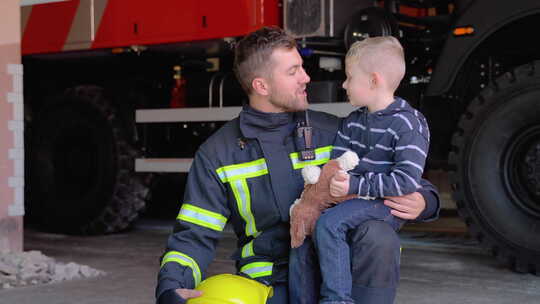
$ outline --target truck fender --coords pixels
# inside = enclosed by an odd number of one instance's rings
[[[472,26],[474,29],[474,34],[466,36],[455,36],[450,32],[436,65],[429,85],[426,91],[426,95],[431,96],[441,95],[448,91],[454,81],[457,74],[473,51],[479,46],[492,34],[498,30],[511,23],[524,17],[540,13],[540,3],[536,0],[493,1],[487,0],[478,0],[472,2],[453,25],[452,29],[464,26]]]

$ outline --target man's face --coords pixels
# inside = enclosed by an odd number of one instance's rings
[[[293,112],[306,110],[308,106],[306,90],[306,86],[310,79],[306,73],[302,66],[303,60],[295,48],[292,49],[280,48],[273,51],[270,57],[271,63],[271,69],[270,73],[271,77],[268,78],[269,90],[269,101],[273,112]]]

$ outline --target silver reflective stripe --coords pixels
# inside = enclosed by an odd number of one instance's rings
[[[164,255],[161,265],[162,268],[166,263],[171,262],[175,262],[183,266],[189,267],[192,271],[194,282],[196,286],[201,282],[201,274],[200,269],[197,263],[190,257],[180,252],[175,251],[171,251]]]
[[[205,227],[218,231],[222,231],[224,228],[227,221],[227,218],[218,213],[213,212],[188,204],[183,204],[178,216],[177,219],[182,220]]]
[[[229,183],[235,197],[239,213],[245,222],[245,232],[247,236],[257,236],[258,232],[256,228],[255,218],[251,209],[251,200],[250,191],[247,183],[247,179],[268,174],[266,162],[264,158],[261,158],[254,161],[244,163],[225,166],[217,169],[216,172],[223,183]]]
[[[269,262],[253,262],[255,263],[250,263],[245,265],[241,267],[240,272],[244,273],[251,277],[252,278],[256,278],[264,276],[268,276],[272,275],[272,273],[273,263]]]
[[[257,234],[257,231],[254,217],[252,213],[251,206],[251,199],[249,190],[245,179],[241,179],[231,182],[230,184],[237,202],[237,207],[241,216],[246,223],[245,231],[247,236],[253,236]]]
[[[301,161],[299,158],[299,153],[297,152],[291,153],[290,156],[293,167],[293,169],[300,169],[308,165],[319,165],[324,164],[330,160],[331,152],[334,146],[326,146],[319,148],[315,149],[315,159],[307,161]]]
[[[243,179],[253,177],[264,175],[268,173],[266,163],[264,158],[262,158],[251,162],[226,166],[220,168],[216,170],[217,173],[222,182],[231,182],[239,179]]]
[[[242,251],[241,257],[244,258],[245,258],[249,257],[254,256],[253,244],[253,240],[243,246]]]

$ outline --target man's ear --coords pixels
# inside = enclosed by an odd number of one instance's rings
[[[254,78],[251,84],[254,91],[255,92],[260,95],[266,96],[269,95],[269,85],[265,78],[259,77],[258,78]]]

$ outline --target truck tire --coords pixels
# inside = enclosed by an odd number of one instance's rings
[[[31,222],[48,231],[72,234],[101,234],[117,232],[126,229],[138,217],[138,213],[145,207],[145,198],[147,190],[140,179],[134,174],[134,159],[138,154],[125,139],[120,122],[113,108],[100,87],[88,86],[80,86],[68,90],[61,96],[56,98],[41,112],[32,128],[28,171],[29,177],[29,195],[28,214]]]
[[[450,178],[459,213],[468,226],[470,232],[503,263],[518,272],[540,274],[540,61],[535,61],[505,74],[483,90],[478,97],[474,99],[460,120],[457,131],[452,138],[452,151],[449,156],[451,171]]]

